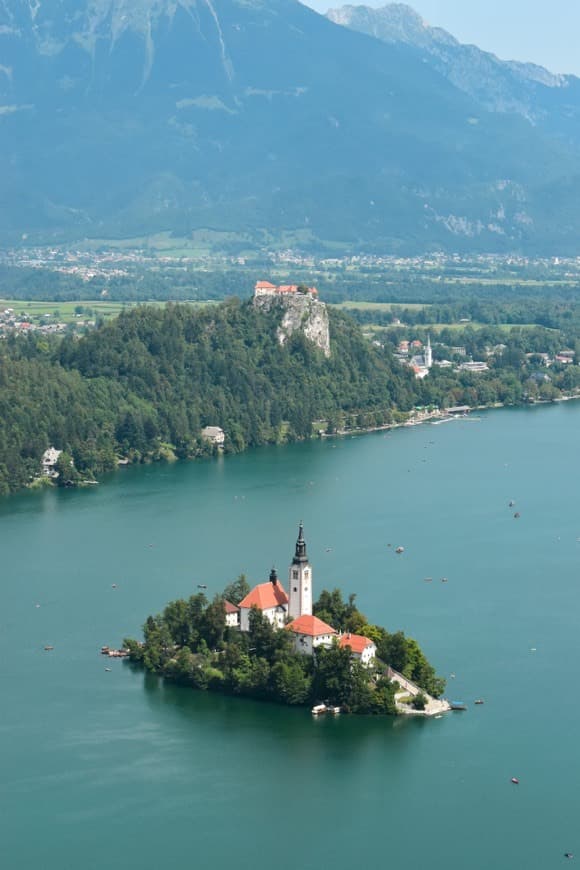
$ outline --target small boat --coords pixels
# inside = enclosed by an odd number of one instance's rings
[[[461,701],[452,701],[451,703],[450,701],[450,706],[451,710],[456,711],[463,711],[467,710],[467,707],[465,703]]]
[[[395,550],[396,553],[398,554],[402,554],[404,551],[404,547],[400,546],[398,546]]]
[[[433,578],[431,577],[426,577],[425,579],[424,577],[424,582],[432,582]]]
[[[45,645],[44,648],[45,651],[52,651],[54,648],[54,646],[50,645]]]
[[[511,779],[511,783],[515,784],[519,784],[519,779],[515,777],[512,777]]]
[[[518,519],[521,516],[519,512],[515,512],[517,513],[514,513],[514,518]]]
[[[442,583],[444,583],[448,582],[448,578],[446,577],[442,577],[441,580]]]
[[[333,715],[337,715],[341,713],[341,707],[339,706],[334,706],[336,707],[332,707],[328,708],[328,712],[335,714]]]
[[[482,699],[476,699],[474,702],[475,705],[482,705],[484,704],[484,700]]]
[[[207,589],[207,585],[205,584],[197,584],[197,588],[200,589]]]
[[[311,711],[312,715],[319,715],[327,712],[327,708],[325,704],[320,704],[314,706]]]
[[[112,670],[112,668],[105,668],[106,673],[107,672],[111,672]]]
[[[510,508],[515,506],[515,501],[511,500],[510,499],[509,506]]]
[[[440,719],[443,718],[441,714],[437,714],[434,718],[436,719]]]
[[[117,584],[116,583],[112,583],[114,584],[111,584],[111,588],[115,589],[117,588]]]
[[[563,856],[569,859],[571,859],[574,857],[573,853],[569,852],[565,852]]]

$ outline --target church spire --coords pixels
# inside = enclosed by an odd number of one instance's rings
[[[299,527],[299,532],[295,550],[295,555],[293,560],[293,564],[300,564],[308,562],[308,559],[306,551],[306,544],[303,533],[304,529],[302,521]]]

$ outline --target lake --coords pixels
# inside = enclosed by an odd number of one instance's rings
[[[489,412],[479,418],[252,452],[216,461],[128,468],[89,490],[28,493],[0,500],[1,735],[2,865],[10,870],[78,870],[188,866],[203,868],[349,868],[359,865],[462,870],[517,867],[538,870],[560,866],[565,851],[580,852],[580,755],[577,744],[580,589],[580,404],[572,402],[547,407]],[[447,698],[466,701],[469,710],[429,721],[343,717],[313,720],[309,712],[169,687],[119,661],[108,662],[98,654],[102,644],[118,645],[171,598],[191,595],[202,582],[211,596],[243,571],[252,583],[265,581],[274,563],[284,583],[300,520],[304,522],[316,593],[326,586],[356,593],[358,606],[373,621],[415,636],[440,674],[448,678]]]

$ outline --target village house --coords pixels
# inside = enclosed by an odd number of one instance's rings
[[[41,460],[42,466],[42,471],[43,475],[52,478],[58,478],[58,473],[55,469],[56,464],[62,452],[62,451],[50,446],[44,453]]]
[[[235,628],[240,628],[240,608],[229,601],[225,600],[224,602],[226,627]]]
[[[214,426],[205,426],[201,432],[201,437],[206,441],[219,447],[223,447],[225,440],[225,433],[220,427]]]
[[[332,646],[333,638],[337,636],[337,631],[314,615],[302,615],[287,625],[285,629],[293,634],[296,652],[312,655],[315,649],[320,646],[328,647]]]
[[[349,633],[341,634],[339,642],[341,648],[351,648],[351,655],[353,659],[358,660],[367,668],[374,660],[376,655],[376,646],[372,640],[364,636]]]

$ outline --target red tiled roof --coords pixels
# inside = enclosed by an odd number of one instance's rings
[[[283,605],[288,603],[288,597],[284,589],[280,583],[265,582],[256,586],[240,603],[239,607],[248,609],[255,606],[262,611],[268,609]]]
[[[224,600],[224,606],[226,614],[231,614],[238,613],[240,608],[227,600]]]
[[[353,653],[361,654],[369,646],[373,645],[373,641],[366,637],[348,633],[341,635],[339,642],[340,648],[350,647]]]
[[[267,281],[257,281],[256,284],[256,289],[276,289],[275,285]]]
[[[299,617],[285,627],[293,633],[315,637],[328,634],[336,634],[336,630],[315,616],[306,614]]]

